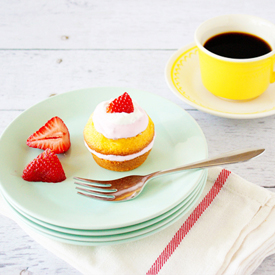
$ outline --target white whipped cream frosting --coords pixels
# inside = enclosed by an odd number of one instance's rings
[[[142,150],[140,152],[124,156],[118,155],[107,155],[99,153],[94,150],[90,149],[86,142],[85,143],[86,146],[89,151],[93,154],[102,159],[108,160],[111,161],[126,161],[131,160],[144,154],[150,150],[152,149],[154,143],[155,135],[154,138],[150,144]]]
[[[97,105],[93,114],[93,120],[95,128],[98,132],[102,134],[107,138],[111,139],[115,139],[128,138],[136,136],[142,132],[146,129],[148,125],[149,119],[145,111],[140,107],[136,101],[133,101],[134,108],[134,112],[130,113],[107,113],[106,110],[107,107],[112,100],[108,101],[104,101]]]

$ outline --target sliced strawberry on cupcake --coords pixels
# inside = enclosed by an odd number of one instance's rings
[[[55,153],[50,149],[46,149],[44,152],[39,155],[32,161],[27,165],[23,171],[22,178],[27,181],[31,181],[35,182],[39,181],[44,182],[60,182],[65,180],[66,178],[63,168],[60,161]]]
[[[134,106],[131,98],[127,92],[125,92],[125,93],[112,101],[107,107],[106,112],[109,113],[120,113],[124,112],[126,113],[130,113],[134,112]]]
[[[56,116],[56,117],[51,118],[48,122],[37,131],[30,136],[27,140],[27,145],[30,147],[37,148],[45,150],[48,148],[50,149],[57,154],[63,153],[67,151],[70,147],[71,143],[70,142],[70,135],[67,127],[64,122],[60,118]]]

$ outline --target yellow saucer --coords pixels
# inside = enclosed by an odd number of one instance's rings
[[[174,94],[187,104],[199,110],[216,116],[238,119],[250,119],[269,116],[275,114],[275,84],[271,84],[265,92],[260,96],[252,100],[242,101],[227,100],[215,96],[204,87],[202,83],[199,64],[198,50],[194,42],[180,49],[172,55],[166,66],[165,72],[166,82]]]

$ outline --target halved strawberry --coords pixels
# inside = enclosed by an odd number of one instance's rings
[[[127,92],[124,93],[124,94],[115,99],[107,106],[106,111],[108,113],[122,113],[120,112],[130,113],[134,111],[134,108],[133,103],[131,98]]]
[[[67,127],[63,121],[58,117],[57,116],[52,118],[49,121],[37,131],[30,136],[27,140],[27,145],[34,148],[37,148],[45,150],[45,149],[49,148],[54,152],[58,154],[67,151],[70,147],[71,143],[70,142],[70,135]]]
[[[60,182],[66,179],[66,177],[62,166],[56,154],[50,149],[46,149],[44,152],[39,155],[32,161],[27,165],[23,171],[22,178],[27,181],[31,181],[52,182]]]

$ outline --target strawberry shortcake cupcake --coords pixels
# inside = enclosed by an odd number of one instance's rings
[[[84,138],[85,144],[92,155],[97,164],[106,169],[117,171],[128,171],[139,167],[147,158],[153,146],[155,134],[154,123],[144,110],[125,92],[124,94],[113,100],[101,102],[95,109],[88,121],[84,129]]]

